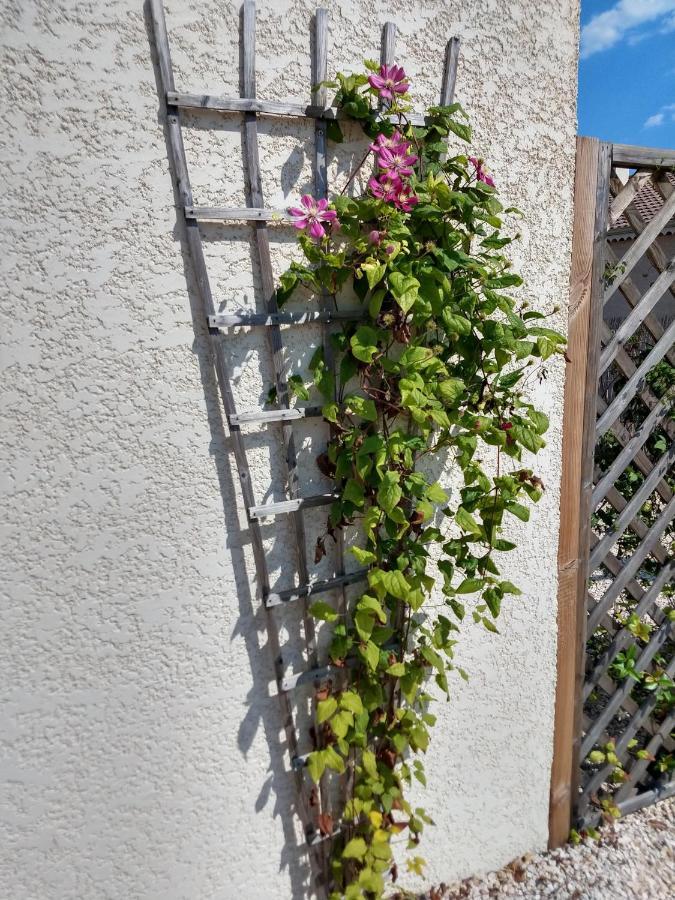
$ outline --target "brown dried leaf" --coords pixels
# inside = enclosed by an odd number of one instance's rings
[[[333,834],[333,817],[328,813],[321,813],[318,817],[318,823],[320,834],[324,836]]]

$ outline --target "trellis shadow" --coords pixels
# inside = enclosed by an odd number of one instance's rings
[[[189,300],[195,338],[192,349],[197,359],[211,438],[209,450],[214,462],[223,506],[223,525],[235,581],[239,616],[232,638],[243,638],[249,661],[251,686],[247,696],[248,710],[238,730],[238,743],[244,765],[258,729],[262,726],[269,751],[269,773],[255,803],[255,812],[261,812],[274,794],[274,817],[282,822],[284,841],[278,870],[288,869],[293,897],[306,897],[310,890],[311,874],[306,845],[298,843],[295,789],[289,765],[281,715],[276,698],[270,695],[270,685],[275,679],[269,652],[261,639],[266,633],[264,607],[252,594],[245,549],[250,543],[250,532],[241,525],[238,514],[238,498],[231,467],[232,453],[222,417],[219,394],[202,306],[188,247],[185,222],[178,216],[173,232],[174,239],[179,245]],[[166,118],[167,112],[162,90],[149,1],[144,0],[144,16],[159,103],[157,122],[163,132],[169,161],[171,156]],[[181,209],[174,170],[171,174],[176,210]],[[287,174],[297,170],[298,155],[287,163]]]

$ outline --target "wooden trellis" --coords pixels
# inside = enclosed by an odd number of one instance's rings
[[[578,142],[569,355],[571,360],[566,390],[561,515],[559,680],[551,803],[551,844],[563,843],[571,823],[581,828],[598,824],[603,796],[623,814],[675,793],[674,776],[653,771],[654,753],[675,751],[675,710],[659,708],[659,691],[636,693],[637,680],[611,671],[631,646],[635,673],[675,675],[675,623],[666,606],[664,591],[675,580],[675,562],[666,534],[675,516],[673,481],[675,458],[675,394],[672,384],[657,391],[648,377],[662,360],[675,366],[675,321],[665,325],[655,314],[656,305],[675,292],[675,260],[667,256],[663,233],[675,220],[675,152],[606,144],[582,137]],[[627,314],[609,328],[608,302],[621,296],[627,305]],[[602,467],[597,460],[606,434],[616,441],[616,456]],[[608,236],[621,220],[627,250],[620,256]],[[638,486],[627,497],[620,490],[621,478],[629,467]],[[636,275],[641,260],[648,262],[654,277],[645,289]],[[607,787],[617,764],[614,756],[601,758],[609,746],[624,772],[624,780]],[[618,387],[609,396],[600,389],[604,374],[611,371]],[[633,534],[631,552],[620,551],[622,535]],[[660,450],[646,448],[657,430],[661,436]],[[635,622],[642,621],[649,632],[636,637]],[[639,332],[642,353],[630,350]],[[645,190],[652,204],[644,214]]]
[[[255,56],[255,3],[246,1],[243,6],[241,45],[242,72],[240,98],[177,92],[174,80],[162,0],[151,0],[152,20],[168,134],[170,156],[199,296],[210,335],[212,353],[246,510],[258,584],[267,613],[266,621],[269,645],[272,653],[290,761],[297,788],[297,809],[319,879],[319,890],[325,892],[327,886],[325,843],[331,836],[319,827],[319,817],[327,801],[323,787],[316,796],[304,767],[310,749],[296,727],[293,692],[304,685],[318,687],[329,677],[340,677],[343,671],[326,665],[319,652],[308,600],[321,593],[332,592],[340,606],[346,604],[345,587],[364,578],[364,570],[346,574],[340,532],[335,576],[318,582],[311,577],[303,513],[306,508],[328,505],[335,499],[335,493],[301,497],[292,422],[308,418],[321,419],[321,407],[291,407],[283,357],[283,327],[321,322],[326,363],[331,368],[330,326],[340,318],[356,318],[359,314],[331,312],[324,297],[317,312],[280,312],[277,307],[270,248],[273,233],[267,222],[289,223],[286,212],[265,208],[258,153],[258,117],[307,118],[314,120],[314,195],[325,198],[327,190],[326,122],[337,117],[337,110],[328,107],[325,87],[314,88],[309,103],[265,101],[256,97]],[[248,194],[246,208],[198,207],[194,205],[181,129],[181,110],[236,114],[243,117],[244,165]],[[251,238],[261,273],[262,313],[228,313],[217,310],[207,272],[199,224],[209,222],[251,222]],[[274,371],[277,410],[236,410],[224,344],[225,329],[256,326],[265,328]],[[256,499],[247,459],[246,436],[241,427],[247,424],[269,424],[281,429],[284,451],[284,471],[288,500],[260,505]],[[297,586],[288,590],[272,591],[260,523],[266,517],[290,514],[294,537]],[[299,674],[286,675],[279,636],[284,607],[292,601],[301,604],[307,669]],[[315,86],[327,78],[328,17],[326,10],[317,9],[313,24],[312,77]],[[459,39],[451,38],[447,45],[440,101],[444,106],[453,102],[459,50]],[[396,31],[394,23],[384,24],[380,60],[388,65],[394,62]],[[424,116],[411,115],[412,124],[423,124]]]

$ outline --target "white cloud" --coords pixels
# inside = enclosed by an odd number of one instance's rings
[[[667,119],[675,122],[675,103],[663,105],[658,112],[648,117],[643,126],[643,128],[649,128],[661,126],[665,123]]]
[[[585,58],[614,46],[636,29],[645,24],[659,20],[669,13],[675,13],[675,0],[620,0],[612,8],[595,16],[582,28],[581,41],[581,57]],[[675,27],[675,14],[667,17],[664,27],[668,30]]]

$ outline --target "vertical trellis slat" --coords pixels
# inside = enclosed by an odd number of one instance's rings
[[[392,22],[387,22],[384,26],[382,35],[381,50],[381,55],[380,57],[382,65],[391,65],[394,63],[395,53],[396,31],[396,25]]]
[[[245,154],[244,163],[248,179],[250,206],[264,207],[262,182],[259,163],[257,113],[245,112],[244,116]],[[253,226],[253,242],[257,253],[266,308],[268,313],[275,314],[279,312],[277,305],[267,226],[265,222],[255,222]],[[242,96],[247,99],[254,99],[256,94],[255,73],[255,3],[251,0],[245,0],[243,11],[243,69]],[[272,357],[278,406],[289,408],[289,393],[284,371],[283,346],[279,325],[272,325],[266,331]],[[288,493],[293,500],[300,497],[295,441],[291,423],[282,423],[282,436],[286,454],[286,473],[288,481]],[[291,513],[298,561],[298,571],[301,585],[309,581],[303,511],[299,509]],[[308,611],[307,601],[303,600],[303,621],[309,663],[312,668],[318,664],[314,621]]]
[[[446,48],[440,103],[443,106],[450,106],[454,101],[455,90],[460,48],[460,37],[454,36],[449,41]]]

